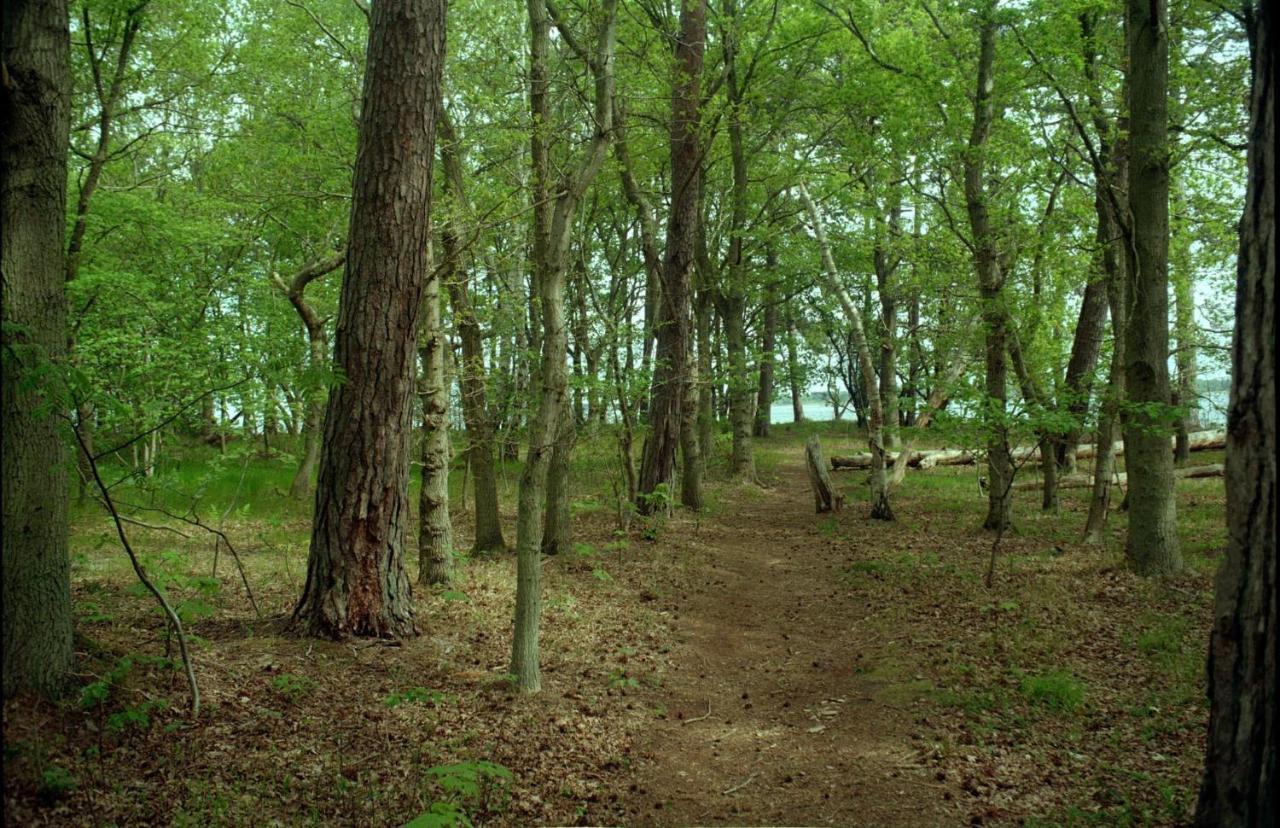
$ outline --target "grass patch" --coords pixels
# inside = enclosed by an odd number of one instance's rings
[[[1079,709],[1084,701],[1086,689],[1085,684],[1066,671],[1052,671],[1044,674],[1027,676],[1023,680],[1020,688],[1023,695],[1032,702],[1055,711],[1070,712]]]

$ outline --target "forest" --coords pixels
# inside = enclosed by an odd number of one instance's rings
[[[5,825],[774,825],[1275,826],[1280,817],[1276,544],[1274,3],[1249,0],[4,0],[0,47],[0,254],[3,288],[3,808]]]

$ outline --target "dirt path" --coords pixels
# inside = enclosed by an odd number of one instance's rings
[[[708,559],[703,582],[680,603],[671,667],[650,703],[667,708],[667,717],[656,722],[641,749],[630,822],[643,825],[746,824],[934,825],[959,823],[952,790],[920,766],[910,713],[884,699],[881,683],[865,676],[876,667],[861,657],[872,630],[860,622],[875,610],[856,604],[838,578],[850,542],[823,535],[802,468],[780,469],[781,480],[771,489],[746,492],[735,500],[733,511],[701,524],[696,541]],[[874,528],[855,505],[838,519],[855,542],[874,542]]]

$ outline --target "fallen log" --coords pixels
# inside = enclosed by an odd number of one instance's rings
[[[967,450],[942,449],[925,451],[912,451],[907,457],[907,467],[929,469],[939,465],[971,465],[976,462],[977,455]],[[1189,450],[1194,451],[1225,449],[1225,431],[1200,431],[1189,434]],[[868,469],[872,466],[870,452],[846,456],[832,456],[830,461],[832,470],[851,469]],[[1017,464],[1036,462],[1040,459],[1039,447],[1033,446],[1013,451],[1013,461]],[[1096,454],[1096,444],[1082,444],[1077,447],[1077,459],[1090,459]],[[1113,448],[1115,456],[1123,456],[1123,441],[1117,441]],[[886,462],[895,467],[899,454],[889,453],[886,457]],[[1170,437],[1170,446],[1173,451],[1174,439]]]
[[[823,460],[819,438],[815,435],[807,440],[805,448],[806,465],[815,500],[815,512],[820,513],[840,510],[843,505],[843,496],[837,493],[829,474],[826,464]]]
[[[1224,473],[1224,466],[1220,464],[1211,464],[1203,466],[1174,469],[1174,478],[1179,479],[1222,477]],[[1092,475],[1082,474],[1074,474],[1058,478],[1058,489],[1071,488],[1085,488],[1092,487],[1094,481]],[[1029,490],[1041,488],[1042,483],[1038,478],[1016,483],[1013,488],[1017,490]],[[1117,473],[1112,481],[1124,486],[1127,481],[1127,473]]]

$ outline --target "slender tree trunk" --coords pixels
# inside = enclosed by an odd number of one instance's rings
[[[991,225],[986,190],[986,157],[990,132],[996,117],[993,95],[997,27],[993,2],[983,6],[979,22],[979,55],[973,125],[964,161],[964,188],[969,221],[973,236],[975,266],[977,271],[985,332],[985,385],[986,399],[984,414],[988,436],[988,512],[983,526],[987,529],[1001,532],[1009,526],[1013,470],[1005,421],[1007,398],[1006,317],[1002,293],[1004,280],[995,233]]]
[[[727,356],[729,395],[729,415],[732,440],[730,470],[733,476],[746,480],[754,480],[755,473],[752,443],[752,404],[755,390],[751,378],[746,354],[747,346],[745,327],[745,297],[735,292],[718,296],[721,317],[724,321],[725,345]]]
[[[875,376],[873,358],[858,309],[840,283],[838,273],[817,209],[802,182],[797,189],[807,212],[821,252],[827,289],[836,294],[847,317],[856,354],[850,358],[858,359],[863,387],[868,403],[868,442],[872,458],[871,481],[871,517],[875,519],[894,520],[889,498],[889,489],[886,476],[886,463],[882,429],[883,413]]]
[[[1146,414],[1142,407],[1166,410],[1170,402],[1168,367],[1168,143],[1167,139],[1168,19],[1166,0],[1128,0],[1129,88],[1130,129],[1129,136],[1128,206],[1132,221],[1132,238],[1127,251],[1129,260],[1126,305],[1133,310],[1127,322],[1125,357],[1126,390],[1129,403],[1122,418],[1125,430],[1126,467],[1129,472],[1129,530],[1125,555],[1133,571],[1147,575],[1173,574],[1183,568],[1177,531],[1173,457],[1168,446],[1170,418],[1165,414]]]
[[[689,366],[681,428],[681,504],[690,510],[699,511],[704,507],[701,486],[703,462],[700,454],[699,445],[698,422],[701,409],[700,400],[702,389],[697,363],[691,353],[687,359]]]
[[[778,323],[778,302],[775,285],[772,281],[766,287],[764,299],[758,391],[753,434],[757,437],[765,438],[769,436],[771,421],[771,411],[774,395],[775,354]],[[766,266],[772,278],[777,268],[777,256],[771,245],[766,254]]]
[[[409,453],[412,441],[413,388],[431,206],[436,103],[444,54],[445,4],[442,0],[381,0],[372,7],[349,236],[336,336],[335,361],[345,381],[332,389],[328,402],[306,586],[293,615],[294,625],[310,634],[332,637],[359,635],[402,637],[416,634],[410,584],[404,565],[405,520],[408,514]]]
[[[593,119],[597,130],[580,163],[569,173],[553,183],[550,165],[550,111],[548,61],[550,20],[545,0],[528,0],[531,41],[530,64],[530,104],[534,125],[531,137],[531,159],[533,171],[533,266],[539,288],[542,331],[541,393],[536,410],[529,423],[527,455],[519,486],[517,522],[517,591],[510,671],[520,692],[535,693],[541,690],[539,635],[541,608],[541,552],[544,535],[544,514],[548,505],[547,480],[567,399],[565,286],[570,235],[579,203],[605,160],[612,124],[614,41],[617,0],[605,0],[591,69],[595,82]],[[563,444],[565,464],[571,444]]]
[[[700,464],[705,469],[714,452],[714,434],[715,424],[713,392],[713,375],[712,302],[708,291],[704,289],[698,291],[694,306],[697,347],[697,371],[699,382],[699,390],[697,410],[697,428]]]
[[[328,342],[324,321],[305,298],[305,290],[310,283],[343,266],[346,256],[345,250],[333,256],[309,264],[292,277],[288,283],[273,273],[270,278],[274,286],[288,298],[298,314],[307,332],[309,349],[309,370],[317,378],[328,368],[329,356]],[[290,493],[294,499],[305,499],[311,491],[311,485],[319,460],[326,400],[324,390],[314,383],[305,392],[306,408],[303,458],[291,484]]]
[[[920,415],[920,399],[926,395],[922,386],[921,379],[925,366],[920,334],[921,320],[921,305],[919,293],[913,293],[908,304],[908,328],[909,346],[907,387],[910,391],[906,395],[909,400],[903,421],[906,426],[915,426]]]
[[[577,437],[576,419],[573,412],[567,405],[562,412],[556,430],[555,442],[548,470],[544,526],[541,550],[543,554],[551,555],[570,550],[572,543],[570,528],[570,461]]]
[[[673,83],[670,135],[673,191],[668,221],[656,346],[656,361],[649,410],[650,432],[644,444],[637,507],[643,514],[652,511],[651,495],[660,485],[673,483],[676,455],[684,413],[683,400],[687,377],[687,358],[690,323],[690,298],[699,215],[698,208],[700,185],[701,139],[699,132],[700,85],[706,36],[705,26],[706,0],[681,0],[681,32],[675,48],[676,68]]]
[[[754,481],[755,473],[752,442],[754,389],[748,369],[745,321],[747,298],[747,263],[744,234],[746,230],[749,192],[748,163],[743,132],[743,91],[736,64],[737,42],[734,27],[736,12],[733,2],[728,2],[724,10],[730,24],[723,31],[726,92],[729,106],[728,123],[732,179],[728,259],[717,296],[718,309],[724,324],[728,368],[729,410],[732,443],[730,469],[732,476]]]
[[[448,345],[441,319],[441,277],[430,271],[423,292],[420,356],[423,370],[421,395],[423,407],[422,464],[419,498],[419,584],[444,584],[452,578],[453,535],[449,509],[448,481],[451,449],[448,430],[449,386],[446,363]]]
[[[1194,273],[1186,272],[1175,282],[1175,327],[1177,342],[1175,361],[1177,372],[1177,389],[1175,393],[1175,403],[1182,407],[1185,413],[1178,419],[1175,438],[1175,465],[1184,465],[1190,458],[1189,434],[1200,429],[1196,383],[1197,373],[1196,324],[1194,312]]]
[[[897,381],[897,355],[896,350],[898,301],[895,277],[898,265],[886,249],[887,240],[884,235],[884,228],[877,228],[877,241],[873,256],[881,309],[881,331],[879,355],[879,391],[884,412],[885,444],[886,449],[895,449],[898,445],[899,395]],[[896,199],[889,212],[888,232],[895,236],[898,229],[900,209]]]
[[[442,228],[441,241],[450,269],[449,278],[444,278],[461,346],[462,358],[459,387],[467,444],[466,452],[473,483],[475,538],[471,550],[476,553],[504,549],[505,545],[500,518],[495,461],[495,439],[493,421],[487,400],[487,385],[482,332],[470,294],[470,269],[464,260],[461,248],[458,214],[467,209],[459,139],[446,110],[439,104],[440,160],[444,174],[444,193],[454,200],[455,214]]]
[[[73,660],[67,513],[67,459],[59,414],[65,409],[64,392],[54,380],[67,354],[66,303],[64,289],[64,247],[71,84],[69,19],[66,0],[4,4],[0,52],[4,72],[0,140],[0,257],[2,264],[3,373],[0,382],[3,400],[3,558],[3,697],[28,690],[53,697],[68,688]]]
[[[1277,610],[1277,448],[1275,392],[1276,369],[1275,100],[1276,73],[1274,32],[1276,4],[1258,1],[1248,6],[1253,71],[1246,202],[1240,226],[1232,380],[1226,447],[1227,552],[1216,579],[1214,625],[1210,642],[1208,673],[1210,710],[1205,773],[1196,814],[1198,827],[1274,825],[1280,820],[1280,783],[1277,760],[1280,738],[1280,693],[1277,686],[1277,660],[1280,656]]]
[[[797,335],[794,317],[789,310],[786,315],[786,337],[788,381],[793,411],[793,422],[798,423],[805,421],[803,405],[803,392],[797,345]]]
[[[1082,422],[1088,411],[1092,387],[1092,378],[1097,366],[1107,318],[1107,296],[1106,275],[1100,261],[1103,254],[1101,248],[1095,256],[1095,272],[1085,289],[1078,317],[1063,385],[1066,411],[1077,422]],[[1075,451],[1079,438],[1081,425],[1055,438],[1055,460],[1067,474],[1075,468]],[[1111,245],[1110,240],[1099,239],[1099,245]]]

